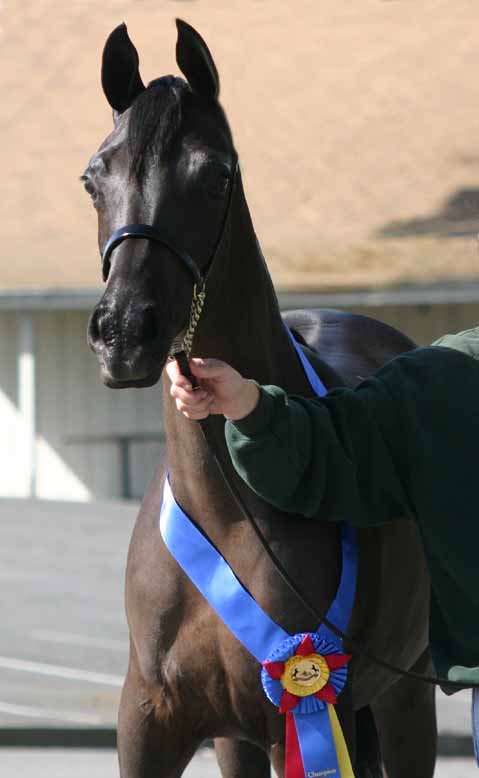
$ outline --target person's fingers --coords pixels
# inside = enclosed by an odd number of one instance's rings
[[[222,360],[210,358],[192,358],[189,363],[191,371],[199,379],[200,387],[193,389],[189,380],[182,375],[176,362],[172,361],[168,363],[166,369],[171,381],[170,394],[174,398],[177,410],[190,419],[202,419],[211,414],[223,413],[224,400],[219,395],[231,393],[244,380],[234,368]]]
[[[199,378],[212,379],[222,378],[234,372],[234,369],[227,363],[221,360],[210,358],[207,359],[195,358],[190,359],[190,367],[193,374]]]
[[[208,398],[198,402],[192,403],[188,401],[185,402],[180,399],[176,399],[176,406],[179,411],[183,413],[185,412],[197,412],[201,413],[206,410],[211,406],[211,400],[212,399]]]
[[[211,398],[210,398],[194,406],[184,403],[178,399],[176,401],[177,410],[181,412],[185,416],[190,419],[199,419],[206,418],[210,413],[212,402]]]
[[[210,412],[206,412],[202,414],[195,414],[185,413],[184,415],[188,420],[193,421],[201,421],[208,418],[210,414],[208,413]]]
[[[204,411],[186,411],[182,414],[190,420],[196,420],[196,421],[208,418],[209,414],[210,416],[210,412],[211,411],[208,410]]]
[[[172,382],[176,381],[179,375],[181,375],[178,364],[175,359],[171,359],[166,362],[165,368],[167,373],[169,377]]]
[[[181,412],[188,411],[202,411],[210,407],[214,399],[210,394],[206,394],[200,399],[192,398],[190,394],[182,397],[176,396],[175,401],[176,406]]]
[[[186,389],[191,388],[190,380],[181,373],[178,364],[176,360],[172,359],[166,363],[166,371],[172,383],[172,384],[181,386]]]
[[[183,387],[177,384],[172,384],[170,390],[171,396],[180,400],[187,405],[195,406],[201,401],[207,398],[210,394],[203,389],[198,389],[194,390]]]

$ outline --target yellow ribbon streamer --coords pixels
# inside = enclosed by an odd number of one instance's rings
[[[334,706],[331,704],[327,704],[327,708],[330,720],[336,751],[338,764],[341,778],[355,778],[350,758],[341,727]]]

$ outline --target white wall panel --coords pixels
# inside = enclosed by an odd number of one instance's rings
[[[121,497],[122,484],[118,444],[93,439],[120,434],[131,435],[141,433],[161,432],[161,395],[159,386],[141,390],[111,390],[101,384],[97,359],[89,350],[86,341],[87,314],[80,312],[54,312],[37,315],[37,356],[38,396],[37,419],[39,439],[38,466],[38,496],[62,499],[87,499],[91,497]],[[153,471],[151,460],[151,444],[133,444],[131,448],[132,491],[134,496],[141,496]],[[82,442],[81,437],[91,438]]]
[[[26,437],[24,425],[18,407],[17,361],[18,357],[18,317],[14,314],[1,313],[0,318],[0,496],[29,497],[30,484],[29,475],[25,466],[27,458],[29,442]]]

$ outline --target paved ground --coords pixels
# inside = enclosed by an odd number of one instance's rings
[[[118,778],[117,754],[113,751],[94,751],[54,749],[2,749],[0,753],[0,775],[4,778],[65,778],[111,778]],[[184,774],[184,778],[219,778],[220,774],[215,762],[214,753],[211,749],[204,749],[198,753],[196,757]]]
[[[5,749],[0,752],[0,773],[3,778],[61,778],[119,778],[115,752],[101,751],[43,750],[31,749],[27,750]],[[478,768],[473,760],[463,759],[441,759],[438,764],[435,773],[435,778],[475,778]],[[199,752],[184,774],[184,778],[219,778],[220,774],[215,762],[213,752],[207,748]]]
[[[2,629],[0,633],[0,726],[13,725],[114,725],[119,694],[127,662],[128,641],[123,606],[123,574],[129,537],[137,508],[134,504],[108,503],[89,505],[70,503],[5,501],[0,504],[0,579],[2,611]]]
[[[127,662],[127,633],[123,609],[123,574],[129,537],[137,508],[134,504],[108,502],[88,505],[44,502],[4,501],[0,503],[0,593],[2,612],[2,629],[0,633],[0,727],[97,726],[111,727],[115,726],[118,698]],[[462,693],[449,698],[439,694],[440,731],[459,735],[468,733],[469,693]]]

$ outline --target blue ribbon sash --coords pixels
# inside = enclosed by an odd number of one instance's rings
[[[270,618],[247,591],[226,561],[177,503],[166,478],[159,524],[163,539],[173,557],[232,633],[262,665],[262,684],[268,698],[286,714],[287,739],[286,778],[354,778],[341,729],[332,704],[345,685],[347,677],[346,663],[349,658],[344,655],[341,641],[322,623],[316,632],[291,636]],[[342,553],[342,572],[336,596],[327,613],[327,618],[341,630],[346,632],[354,602],[357,574],[357,546],[356,531],[348,525],[341,525]],[[321,396],[326,395],[326,389],[295,341],[291,336],[301,362],[314,391]]]
[[[235,636],[260,663],[277,643],[285,640],[290,636],[266,614],[244,588],[227,562],[197,528],[174,499],[168,479],[166,479],[160,516],[160,529],[164,542],[175,559],[211,606]]]

